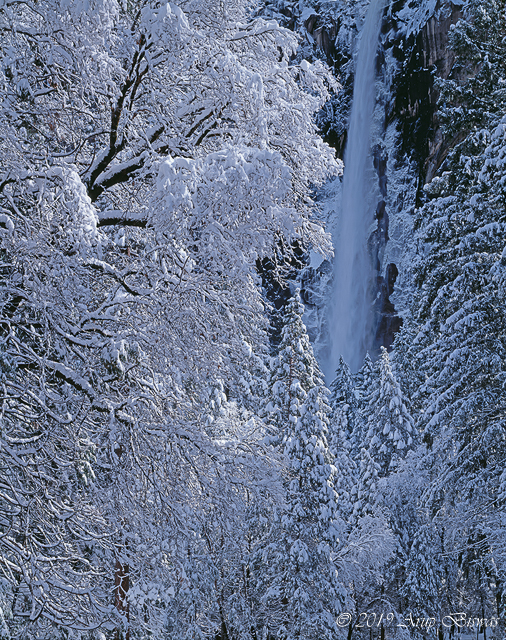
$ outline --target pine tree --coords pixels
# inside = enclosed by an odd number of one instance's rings
[[[354,380],[357,400],[360,408],[367,404],[367,398],[370,393],[375,374],[375,366],[368,352],[366,353],[362,367],[354,376]]]
[[[358,405],[353,378],[349,367],[341,356],[338,366],[335,373],[335,377],[330,386],[330,396],[329,400],[332,411],[331,414],[331,422],[335,422],[338,413],[344,411],[346,418],[346,427],[341,419],[341,428],[345,427],[344,436],[350,443],[351,448],[355,449],[361,445],[353,441],[356,434],[354,426],[358,409]]]
[[[352,494],[355,488],[358,471],[357,465],[354,461],[360,444],[355,439],[356,434],[355,425],[357,419],[358,405],[352,376],[349,367],[341,356],[337,369],[335,377],[330,386],[330,397],[329,401],[331,408],[329,434],[329,448],[334,461],[334,486],[338,496],[339,511],[345,522],[349,522],[353,507]]]
[[[341,356],[335,373],[335,377],[329,388],[330,392],[330,406],[334,412],[341,404],[347,404],[352,408],[356,403],[356,397],[354,389],[354,383],[349,366],[348,365]]]
[[[355,501],[351,518],[352,525],[356,526],[362,517],[374,515],[376,513],[377,493],[380,468],[379,464],[373,459],[368,449],[362,448],[358,481]]]
[[[414,616],[418,617],[439,619],[441,612],[441,593],[444,582],[443,565],[441,556],[438,552],[440,544],[437,538],[438,534],[433,525],[425,524],[419,528],[414,537],[405,568],[406,577],[402,590],[402,594],[406,599],[408,605]]]
[[[438,114],[442,124],[445,137],[450,140],[458,133],[462,139],[462,132],[478,131],[490,126],[491,117],[498,113],[506,100],[506,92],[503,81],[506,71],[506,62],[504,56],[504,36],[506,32],[506,17],[504,13],[504,3],[500,0],[486,0],[482,2],[469,1],[465,4],[463,18],[449,30],[449,44],[456,56],[450,79],[438,80],[440,93]],[[463,176],[461,187],[467,182],[467,177]],[[469,171],[466,176],[472,176]]]
[[[422,248],[414,265],[415,280],[418,289],[415,320],[420,326],[416,340],[416,358],[424,380],[414,400],[424,411],[418,415],[418,425],[427,446],[426,463],[433,475],[424,496],[426,506],[443,520],[445,529],[461,531],[445,551],[452,562],[461,561],[461,576],[468,576],[468,583],[457,586],[470,602],[478,597],[473,566],[492,567],[500,553],[493,533],[497,511],[488,505],[495,504],[500,478],[506,457],[503,404],[506,349],[506,324],[501,308],[504,299],[501,287],[506,216],[504,155],[506,150],[504,112],[506,101],[504,83],[506,51],[504,2],[466,2],[463,19],[452,29],[450,42],[457,59],[452,77],[440,83],[439,113],[449,151],[442,174],[436,176],[425,189],[429,200],[416,214],[417,240]],[[500,602],[502,588],[490,580],[489,597]],[[480,549],[480,558],[460,555],[461,546]],[[464,510],[468,526],[465,531],[458,527]],[[484,526],[483,513],[490,525]]]
[[[379,466],[379,475],[384,478],[394,469],[399,460],[405,456],[409,448],[413,446],[415,431],[413,421],[407,410],[400,387],[393,374],[390,364],[388,353],[385,348],[382,348],[379,362],[378,375],[369,398],[368,409],[368,430],[366,438],[370,455]]]
[[[282,442],[286,437],[286,430],[289,423],[295,420],[300,413],[300,406],[304,401],[306,393],[316,385],[323,385],[323,376],[314,355],[302,318],[304,307],[300,299],[299,289],[295,294],[286,307],[286,319],[282,331],[282,337],[277,356],[271,360],[270,390],[271,396],[267,408],[268,422],[271,426],[273,441]]]
[[[415,341],[417,333],[417,326],[412,318],[409,317],[404,320],[400,331],[396,333],[394,340],[394,347],[390,358],[393,372],[400,385],[408,410],[414,411],[416,406],[412,404],[417,391],[423,382],[423,377],[417,359],[417,351]]]
[[[355,395],[357,408],[353,428],[350,439],[352,445],[351,454],[358,466],[362,456],[361,451],[362,447],[366,446],[366,438],[368,429],[369,409],[369,397],[372,391],[376,373],[376,367],[368,353],[367,353],[364,359],[363,367],[353,376],[355,385]]]
[[[338,497],[338,509],[341,517],[345,523],[349,524],[352,513],[358,473],[357,465],[351,455],[350,450],[349,429],[348,425],[349,405],[344,404],[332,413],[332,421],[329,428],[329,449],[334,465],[333,479],[334,487]]]
[[[277,617],[271,618],[271,624],[280,638],[332,638],[336,633],[335,616],[342,610],[347,593],[339,581],[333,559],[333,551],[337,544],[342,527],[338,514],[336,493],[333,487],[331,462],[327,441],[330,408],[327,403],[328,391],[325,386],[302,320],[303,307],[297,291],[288,308],[279,354],[273,363],[271,384],[274,400],[271,405],[271,424],[282,432],[275,442],[282,442],[287,469],[286,484],[286,505],[275,533],[276,538],[264,552],[266,568],[265,575],[260,577],[260,583],[266,591],[264,601],[272,611],[277,611]]]

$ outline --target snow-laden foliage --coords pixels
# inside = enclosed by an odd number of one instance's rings
[[[422,617],[439,619],[441,615],[441,597],[442,587],[445,582],[442,569],[439,533],[434,526],[424,525],[415,533],[406,565],[406,577],[403,589],[403,594],[406,598],[415,615]]]
[[[393,470],[413,445],[415,432],[413,420],[409,414],[405,404],[400,386],[393,374],[387,350],[382,347],[377,370],[377,377],[373,384],[368,403],[363,415],[367,418],[367,432],[365,442],[374,460],[379,466],[379,475],[383,477]]]
[[[367,449],[362,448],[361,453],[360,464],[356,494],[356,498],[353,509],[351,520],[354,525],[358,524],[359,519],[363,517],[372,515],[376,513],[377,495],[380,467],[379,463],[374,460]]]
[[[417,212],[417,240],[419,252],[414,265],[415,278],[419,288],[415,307],[416,337],[400,357],[404,371],[416,371],[420,383],[413,397],[418,426],[423,433],[425,462],[430,477],[421,499],[435,520],[414,543],[406,589],[413,590],[415,579],[420,581],[418,598],[425,598],[434,611],[439,607],[431,575],[422,575],[413,554],[422,554],[424,545],[436,543],[444,561],[446,600],[465,597],[470,611],[502,615],[504,569],[501,546],[504,506],[499,497],[505,457],[504,418],[505,346],[503,262],[505,211],[504,190],[504,95],[505,25],[504,2],[466,2],[462,19],[450,30],[450,43],[457,58],[450,79],[440,82],[439,114],[450,150],[442,169],[425,189],[429,201]]]
[[[338,497],[338,507],[341,517],[345,523],[349,523],[353,509],[354,495],[356,491],[357,471],[357,465],[351,450],[349,435],[349,415],[351,414],[349,405],[344,404],[333,411],[329,427],[329,450],[332,456],[335,469],[333,479],[334,487]]]
[[[306,638],[331,638],[340,633],[335,621],[347,601],[346,589],[340,581],[334,561],[334,557],[343,527],[339,514],[337,502],[339,498],[333,486],[333,469],[327,441],[330,409],[327,403],[328,391],[324,385],[321,372],[313,354],[302,319],[303,309],[298,290],[288,306],[279,353],[272,366],[271,388],[274,400],[270,407],[270,419],[273,429],[279,431],[276,440],[283,449],[287,467],[285,483],[286,503],[272,540],[263,552],[266,565],[260,583],[265,591],[264,600],[277,610],[277,616],[272,618],[269,625],[270,632],[287,639]]]
[[[329,387],[330,393],[329,403],[332,409],[331,421],[336,424],[339,422],[344,430],[344,439],[355,457],[360,448],[361,442],[356,442],[357,431],[355,422],[357,417],[358,403],[355,391],[355,387],[349,366],[348,366],[341,356],[334,378]]]
[[[354,395],[356,399],[356,414],[353,423],[353,431],[351,435],[351,440],[353,444],[353,450],[356,460],[360,460],[361,456],[361,449],[368,446],[366,439],[368,431],[368,419],[369,399],[377,374],[377,370],[369,354],[367,352],[362,367],[353,377],[354,381]]]
[[[252,503],[267,512],[276,501],[275,458],[263,443],[263,426],[256,416],[266,390],[267,328],[255,264],[282,243],[288,249],[294,241],[326,254],[330,247],[328,235],[309,218],[312,206],[310,189],[340,169],[331,151],[319,138],[311,118],[337,86],[320,63],[291,64],[298,39],[273,21],[252,18],[250,3],[241,0],[157,2],[30,0],[22,4],[8,1],[0,6],[1,121],[0,228],[1,241],[0,318],[2,405],[0,431],[0,549],[2,618],[13,633],[35,637],[56,637],[64,627],[76,634],[99,628],[106,634],[127,634],[213,634],[222,627],[249,629],[252,602],[236,600],[246,535],[244,521]]]

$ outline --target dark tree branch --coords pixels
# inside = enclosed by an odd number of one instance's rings
[[[98,227],[114,226],[133,227],[146,228],[147,224],[147,220],[145,218],[135,217],[129,217],[129,214],[117,211],[112,212],[106,212],[103,214],[99,215]]]
[[[104,191],[113,186],[127,182],[132,177],[144,166],[146,160],[145,149],[137,158],[133,158],[129,161],[124,163],[116,172],[112,166],[109,176],[88,187],[88,194],[93,203]],[[163,124],[149,136],[148,141],[150,145],[154,143],[160,137],[164,130]]]
[[[126,147],[127,141],[125,136],[118,137],[119,125],[127,97],[133,86],[133,94],[130,101],[130,109],[139,85],[149,69],[148,65],[141,71],[140,66],[145,57],[145,50],[146,40],[144,35],[141,35],[139,42],[139,47],[134,55],[129,73],[123,85],[115,106],[111,109],[111,128],[109,138],[109,147],[103,155],[101,159],[91,171],[87,181],[88,193],[93,202],[96,200],[108,185],[96,184],[100,176],[117,156]],[[128,174],[131,175],[132,171]]]

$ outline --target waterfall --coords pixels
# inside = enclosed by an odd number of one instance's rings
[[[375,61],[382,16],[382,0],[371,0],[360,37],[348,137],[345,155],[345,164],[339,220],[334,238],[335,254],[333,287],[329,313],[330,349],[326,370],[327,377],[331,381],[341,354],[354,372],[359,369],[365,354],[372,342],[370,284],[372,272],[367,247],[368,236],[373,218],[370,199],[373,185],[369,175],[372,171],[372,161],[370,153],[370,142],[375,99]]]

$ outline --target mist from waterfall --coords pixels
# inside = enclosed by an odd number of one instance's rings
[[[372,272],[367,246],[367,242],[373,217],[374,207],[370,196],[373,189],[370,144],[375,98],[375,61],[382,16],[383,0],[371,0],[360,37],[350,120],[346,150],[340,213],[334,239],[335,254],[333,286],[329,317],[330,349],[326,370],[328,381],[332,379],[341,355],[354,372],[360,368],[365,354],[372,343],[370,284]]]

